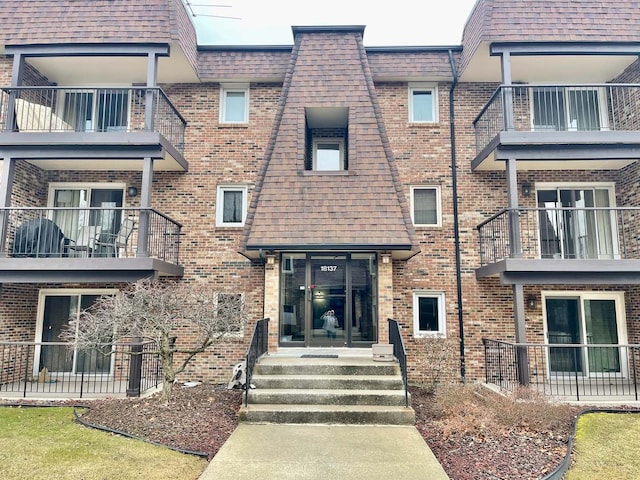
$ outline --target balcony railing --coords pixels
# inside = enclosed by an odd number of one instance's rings
[[[561,131],[640,131],[640,85],[630,84],[540,85],[527,85],[499,86],[474,121],[477,153],[481,152],[499,132],[505,131],[538,132]]]
[[[153,209],[127,208],[61,208],[22,207],[0,209],[0,228],[4,227],[5,236],[0,236],[0,255],[16,258],[70,258],[75,257],[98,258],[129,258],[141,255],[156,258],[178,265],[181,225],[163,214]]]
[[[183,153],[186,122],[176,108],[160,88],[154,87],[120,88],[48,87],[3,87],[0,93],[0,131],[9,131],[49,133],[70,132],[131,132],[154,131],[166,138],[179,152]]]
[[[539,344],[519,344],[490,339],[483,339],[485,359],[485,368],[486,382],[497,386],[504,390],[512,391],[522,386],[532,388],[545,395],[561,400],[591,401],[614,399],[638,401],[638,368],[640,364],[640,345],[551,343],[543,345]]]
[[[583,259],[590,260],[640,259],[640,208],[630,207],[606,208],[570,208],[534,208],[504,209],[482,223],[478,226],[480,261],[482,266],[513,257],[528,259]]]
[[[140,345],[128,343],[117,344],[108,356],[97,351],[81,352],[74,349],[72,344],[57,342],[0,342],[0,395],[20,397],[58,397],[62,398],[95,396],[120,394],[125,395],[130,386],[129,379],[134,377],[140,393],[157,387],[162,381],[162,370],[158,355],[150,352],[157,350],[152,342]]]

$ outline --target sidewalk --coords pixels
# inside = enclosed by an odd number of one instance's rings
[[[199,480],[387,480],[391,479],[416,480],[448,480],[447,475],[414,426],[379,426],[268,424],[240,424],[207,467]]]

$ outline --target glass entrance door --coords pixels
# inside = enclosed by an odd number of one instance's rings
[[[375,265],[375,254],[341,254],[337,255],[317,254],[283,254],[281,262],[280,345],[287,346],[333,347],[368,345],[377,340]]]

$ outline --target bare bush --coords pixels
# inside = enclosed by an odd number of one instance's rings
[[[438,385],[444,380],[448,379],[455,363],[458,358],[455,341],[447,339],[444,335],[439,334],[432,337],[419,339],[419,343],[421,350],[419,355],[420,363],[421,386],[432,393]]]
[[[150,342],[155,348],[145,350],[145,354],[157,354],[160,358],[163,370],[163,381],[162,400],[165,404],[169,402],[175,377],[183,372],[190,361],[199,353],[230,336],[240,333],[245,323],[244,297],[237,293],[223,293],[212,290],[206,285],[195,285],[182,282],[165,282],[142,280],[115,294],[102,296],[88,309],[82,312],[78,321],[72,321],[61,336],[82,351],[96,349],[107,355],[113,352],[115,344],[124,340],[139,342]],[[180,330],[190,332],[179,342],[174,341]],[[180,362],[174,362],[175,354],[181,354]]]

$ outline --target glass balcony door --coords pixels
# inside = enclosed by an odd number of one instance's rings
[[[541,258],[578,259],[611,259],[619,257],[615,211],[611,209],[610,190],[606,188],[556,188],[554,189],[538,189],[537,194],[539,213],[539,234]]]

